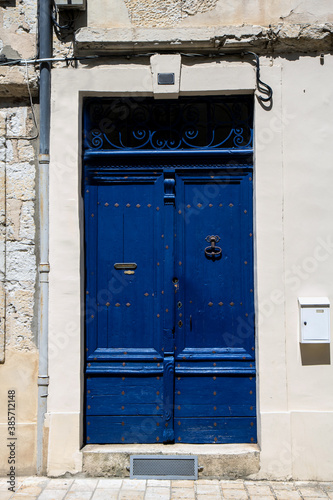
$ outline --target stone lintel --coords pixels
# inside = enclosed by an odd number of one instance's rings
[[[27,84],[26,68],[21,66],[0,66],[0,98],[28,98],[29,96]],[[34,96],[38,95],[38,81],[37,74],[34,70],[33,66],[29,65],[29,82],[31,94]]]
[[[219,50],[224,51],[253,50],[260,53],[279,53],[331,51],[333,43],[333,23],[317,24],[288,24],[282,23],[271,27],[253,26],[237,26],[198,28],[133,28],[129,29],[109,28],[101,29],[85,27],[78,30],[75,35],[75,47],[78,54],[84,53],[89,54],[128,54],[149,51],[169,51],[173,52],[202,50],[208,52]]]

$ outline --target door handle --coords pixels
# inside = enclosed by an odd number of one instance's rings
[[[214,258],[219,257],[222,255],[222,250],[220,247],[216,246],[216,243],[220,241],[220,237],[217,235],[211,235],[213,236],[209,236],[205,237],[206,241],[210,243],[210,246],[206,247],[205,249],[205,253],[206,257],[210,257]]]

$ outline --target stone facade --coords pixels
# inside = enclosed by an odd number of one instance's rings
[[[74,29],[54,37],[54,56],[103,55],[102,61],[58,62],[53,68],[50,185],[50,310],[49,347],[50,381],[45,437],[45,455],[48,475],[82,472],[82,425],[83,413],[82,368],[84,331],[82,310],[83,256],[82,202],[80,193],[82,95],[147,95],[162,98],[172,91],[172,96],[241,93],[256,93],[255,68],[242,59],[191,59],[180,56],[180,52],[250,50],[260,53],[262,78],[274,88],[273,109],[264,109],[255,98],[256,160],[255,171],[256,251],[259,375],[259,435],[261,470],[258,477],[330,480],[333,476],[332,439],[324,430],[332,427],[333,400],[330,388],[333,382],[330,350],[299,349],[297,296],[333,296],[333,269],[330,231],[332,206],[330,186],[333,181],[331,170],[331,146],[332,126],[326,117],[331,117],[333,97],[330,91],[333,67],[333,6],[331,0],[283,0],[276,2],[263,0],[87,0],[87,11],[74,14]],[[18,454],[18,474],[36,473],[36,446],[38,347],[38,286],[37,282],[38,244],[38,140],[30,103],[29,90],[38,105],[38,73],[33,65],[0,66],[0,443],[7,439],[7,393],[14,388],[17,394]],[[37,49],[37,0],[0,0],[0,54],[10,59],[34,59]],[[164,89],[156,84],[156,72],[167,69],[174,63],[178,89]],[[177,55],[126,60],[118,55],[172,51]],[[319,265],[310,272],[305,265],[314,254],[321,241]],[[7,456],[0,448],[0,475],[8,472]],[[65,25],[69,16],[65,13],[58,18]]]
[[[330,0],[324,0],[319,3],[315,0],[281,0],[277,2],[272,2],[268,0],[133,0],[94,0],[93,5],[88,1],[88,26],[95,28],[129,27],[130,26],[143,28],[164,27],[164,28],[177,27],[181,28],[198,26],[202,27],[221,26],[236,26],[247,25],[266,26],[278,24],[308,24],[333,23],[333,8]]]
[[[33,66],[0,66],[0,263],[0,375],[1,379],[0,400],[0,433],[1,443],[7,440],[7,396],[9,390],[15,390],[17,407],[21,408],[16,417],[17,429],[17,437],[20,442],[17,452],[17,474],[35,473],[36,454],[37,372],[38,367],[36,297],[36,223],[36,194],[37,132],[33,118],[29,95],[28,82],[32,96],[37,94],[37,74]],[[36,56],[36,0],[23,0],[15,4],[10,1],[2,2],[0,8],[0,23],[3,28],[1,32],[0,49],[1,54],[9,59],[32,58]],[[8,474],[7,454],[0,452],[0,474]],[[38,109],[34,110],[38,117]]]
[[[35,429],[33,423],[36,419],[37,336],[35,300],[36,288],[35,220],[36,204],[35,178],[36,174],[36,140],[28,140],[36,134],[29,105],[10,102],[4,102],[0,113],[0,134],[1,216],[1,227],[0,231],[1,243],[0,295],[1,299],[0,346],[0,356],[1,389],[0,393],[2,412],[6,409],[7,391],[15,389],[17,397],[17,404],[21,409],[17,416],[18,434],[24,444],[18,453],[18,461],[22,465],[17,468],[22,473],[35,471],[33,462],[35,443]],[[6,440],[6,415],[1,415],[0,436]],[[3,473],[7,469],[1,455],[0,469]]]
[[[28,59],[36,57],[37,37],[37,0],[23,0],[15,4],[9,0],[0,3],[0,24],[2,27],[0,38],[0,54],[5,56],[9,59],[18,59],[23,58]],[[37,76],[32,67],[28,69],[26,67],[10,66],[0,66],[0,98],[3,97],[10,99],[29,95],[27,89],[27,81],[29,80],[32,92],[36,95],[37,89]]]
[[[35,153],[33,141],[26,139],[35,133],[30,110],[27,106],[9,106],[1,110],[1,162],[2,188],[6,195],[2,216],[2,233],[3,242],[2,259],[3,265],[1,271],[6,294],[6,313],[5,317],[6,333],[3,344],[10,349],[28,351],[35,348],[35,333],[32,328],[32,324],[34,317],[34,303],[36,272],[35,243]]]

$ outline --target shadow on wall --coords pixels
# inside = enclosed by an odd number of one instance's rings
[[[304,344],[300,345],[302,365],[304,366],[315,365],[331,365],[330,354],[330,344]]]

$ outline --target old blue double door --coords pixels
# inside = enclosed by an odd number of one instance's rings
[[[252,170],[248,165],[224,169],[223,162],[212,167],[194,161],[174,167],[156,164],[154,169],[128,170],[96,169],[85,182],[86,320],[86,443],[151,443],[155,442],[214,443],[256,442],[256,408],[254,355]]]

